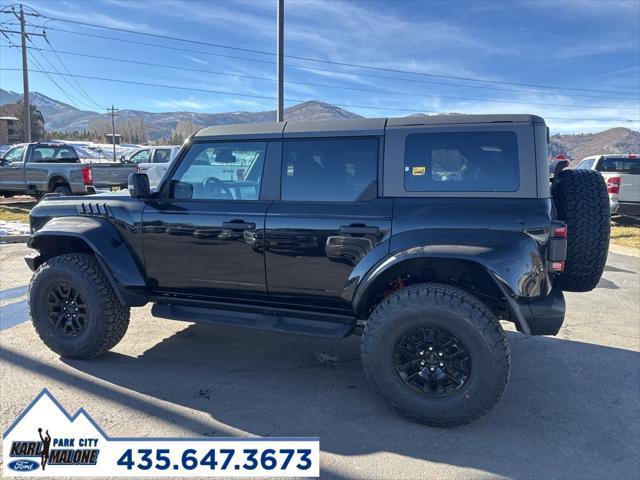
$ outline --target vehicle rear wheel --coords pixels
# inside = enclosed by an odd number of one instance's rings
[[[605,182],[600,172],[589,170],[563,170],[559,173],[554,192],[554,199],[559,219],[566,221],[568,228],[567,253],[565,270],[556,280],[564,291],[583,292],[593,290],[597,285],[603,273],[607,258],[610,238],[610,214],[609,199]]]
[[[365,372],[378,391],[395,410],[413,420],[433,426],[444,427],[466,424],[486,414],[501,397],[506,387],[510,370],[510,351],[503,331],[497,319],[489,309],[477,299],[462,290],[442,284],[420,284],[407,287],[392,294],[378,305],[366,323],[361,345],[362,360]]]
[[[67,185],[57,185],[53,190],[54,193],[58,193],[64,196],[68,196],[72,195],[72,193],[71,188]]]
[[[64,357],[82,359],[92,358],[101,355],[113,347],[123,338],[129,324],[129,308],[122,305],[116,296],[98,261],[92,255],[75,253],[53,257],[41,265],[34,274],[30,286],[29,308],[33,324],[42,341],[52,350]]]

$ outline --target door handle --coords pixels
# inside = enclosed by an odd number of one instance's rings
[[[372,226],[358,225],[350,225],[346,226],[340,226],[340,233],[344,234],[359,235],[365,235],[369,234],[370,235],[379,233],[379,227]]]
[[[255,222],[247,222],[240,220],[231,220],[233,221],[223,222],[222,227],[226,229],[235,230],[255,230],[256,226]]]

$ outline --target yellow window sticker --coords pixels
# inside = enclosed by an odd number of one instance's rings
[[[426,172],[426,167],[424,166],[416,166],[412,167],[412,175],[415,176],[424,176]]]

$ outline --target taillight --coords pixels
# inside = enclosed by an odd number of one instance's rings
[[[551,237],[549,243],[548,255],[547,257],[549,261],[548,266],[549,270],[555,273],[562,273],[565,269],[565,264],[567,247],[568,227],[563,221],[554,221],[551,225]]]
[[[553,228],[553,236],[556,238],[562,238],[566,239],[568,235],[568,230],[566,225],[562,226]]]
[[[606,182],[607,186],[608,193],[611,194],[619,194],[620,188],[620,183],[621,179],[620,176],[612,176],[614,177],[609,177]]]
[[[81,173],[82,171],[83,184],[86,185],[90,185],[93,183],[92,172],[91,168],[87,166],[83,167],[82,166]]]

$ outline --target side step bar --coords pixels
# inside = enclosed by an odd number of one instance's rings
[[[260,313],[236,311],[211,308],[155,303],[151,312],[154,317],[222,326],[235,327],[242,327],[263,330],[315,336],[338,338],[346,337],[352,333],[354,326],[331,321],[313,320],[275,314],[268,315]]]

